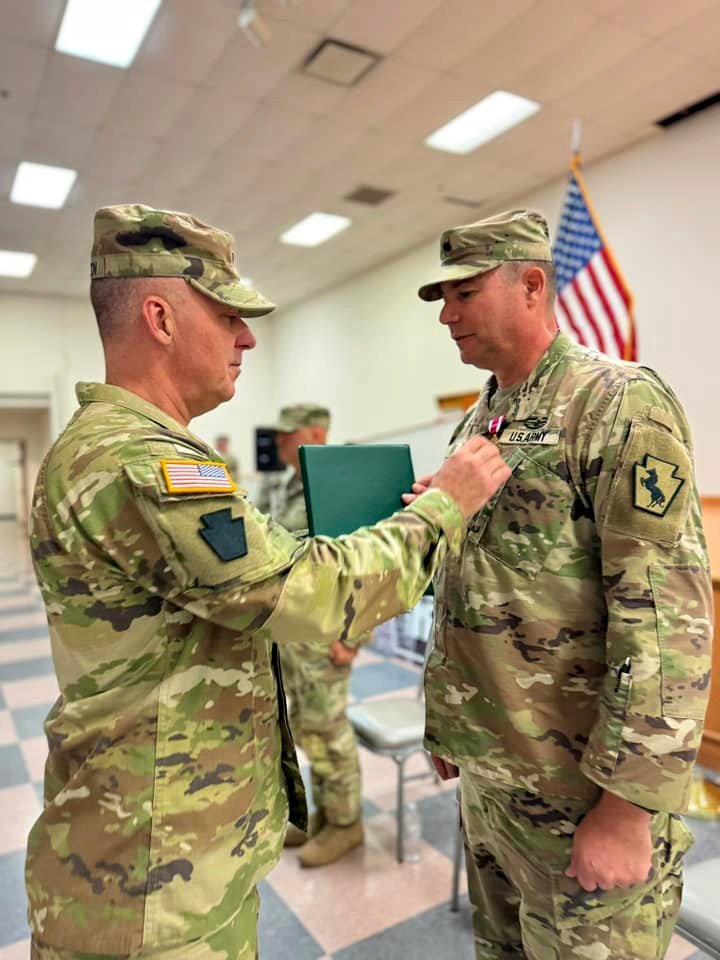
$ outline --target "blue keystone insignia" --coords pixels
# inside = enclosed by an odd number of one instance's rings
[[[222,561],[227,562],[241,558],[248,554],[248,550],[243,517],[233,518],[231,508],[225,508],[200,516],[203,526],[198,530],[199,534]]]

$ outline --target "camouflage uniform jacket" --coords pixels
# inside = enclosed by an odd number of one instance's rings
[[[308,524],[303,484],[301,475],[294,471],[282,486],[282,494],[281,503],[278,510],[273,513],[273,518],[287,529],[296,534],[307,532]]]
[[[79,385],[81,407],[42,464],[33,502],[31,540],[34,563],[46,606],[61,696],[45,721],[49,750],[45,781],[45,808],[30,834],[26,873],[31,927],[36,938],[57,948],[119,954],[183,945],[220,929],[279,858],[288,806],[298,826],[306,821],[305,801],[277,677],[275,644],[306,642],[325,651],[339,635],[353,643],[374,624],[415,604],[447,549],[460,549],[465,527],[456,504],[442,491],[432,491],[411,507],[377,526],[338,540],[316,538],[302,543],[250,506],[242,491],[211,489],[178,492],[167,476],[174,460],[201,475],[198,465],[213,459],[213,450],[161,410],[119,387]]]
[[[461,558],[449,557],[437,581],[434,646],[427,671],[427,749],[498,784],[533,793],[595,801],[601,788],[653,810],[677,811],[686,806],[693,764],[700,741],[709,688],[712,605],[711,587],[687,423],[676,397],[652,370],[593,354],[559,334],[520,388],[504,394],[490,410],[495,377],[455,432],[451,449],[472,435],[499,432],[500,449],[514,472],[504,486],[470,522]]]

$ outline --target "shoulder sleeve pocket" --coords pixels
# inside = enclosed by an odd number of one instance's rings
[[[690,456],[686,448],[679,439],[655,421],[643,418],[636,418],[631,421],[629,433],[610,489],[604,518],[599,518],[604,529],[631,537],[671,546],[677,544],[685,528],[693,483],[693,471]]]
[[[271,522],[254,508],[240,492],[168,493],[164,482],[160,460],[125,464],[125,472],[135,492],[137,505],[155,534],[164,556],[182,588],[202,587],[217,588],[234,582],[249,583],[256,582],[286,567],[299,545],[297,540],[280,526]]]

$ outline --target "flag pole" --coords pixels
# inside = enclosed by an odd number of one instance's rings
[[[581,162],[581,147],[582,123],[580,119],[575,119],[572,124],[571,141],[571,154],[572,152],[571,168],[574,170],[578,169]]]

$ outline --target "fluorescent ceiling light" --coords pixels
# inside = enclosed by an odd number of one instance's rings
[[[466,154],[503,133],[536,113],[540,108],[540,104],[517,95],[503,91],[495,91],[427,137],[424,143],[433,148],[457,154]]]
[[[14,203],[54,209],[62,208],[77,177],[77,171],[65,168],[27,162],[19,163],[9,199]]]
[[[314,212],[283,233],[280,238],[283,243],[309,247],[319,245],[347,228],[352,222],[349,218],[342,216],[320,212]]]
[[[37,256],[31,253],[14,251],[0,250],[0,276],[20,278],[26,278],[32,273],[37,261]]]
[[[160,5],[161,0],[68,0],[55,47],[58,52],[123,68],[130,66]]]

